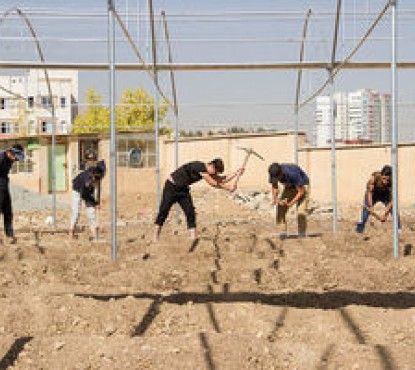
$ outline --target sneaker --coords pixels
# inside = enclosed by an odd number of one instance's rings
[[[360,234],[364,232],[364,225],[360,224],[362,223],[357,223],[356,226],[356,230],[355,228],[356,233],[360,233]]]

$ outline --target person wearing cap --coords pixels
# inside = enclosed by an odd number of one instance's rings
[[[269,166],[269,181],[272,185],[272,190],[273,204],[277,206],[277,213],[276,217],[280,240],[284,240],[287,236],[287,227],[286,216],[288,209],[295,205],[297,206],[298,236],[301,237],[306,237],[307,221],[307,208],[309,196],[309,179],[305,172],[297,165],[293,164],[284,164],[274,163]],[[278,197],[279,193],[278,183],[281,183],[284,187],[283,191],[280,197]]]
[[[92,240],[98,241],[98,229],[96,211],[100,204],[100,194],[101,182],[106,173],[105,163],[101,161],[95,165],[80,173],[73,179],[72,186],[72,212],[70,230],[70,235],[75,238],[75,230],[79,219],[82,200],[85,203],[92,236]]]
[[[190,185],[204,179],[210,186],[232,192],[236,190],[236,184],[227,184],[233,179],[244,172],[244,168],[240,168],[232,174],[226,176],[222,175],[224,168],[223,159],[217,158],[208,163],[198,161],[194,161],[186,163],[170,174],[165,183],[163,191],[162,198],[158,214],[155,221],[154,235],[153,239],[156,243],[159,239],[162,227],[166,219],[173,204],[178,203],[181,207],[185,214],[192,241],[196,239],[196,216],[192,198],[190,191]]]
[[[380,202],[385,205],[385,209],[384,214],[378,217],[379,221],[384,222],[386,221],[388,216],[392,210],[392,166],[386,165],[379,171],[373,172],[367,184],[367,189],[365,193],[361,217],[361,221],[356,224],[356,233],[363,233],[370,214],[374,214],[374,207],[376,203]],[[398,216],[398,226],[401,230],[400,218]]]
[[[0,200],[1,212],[3,213],[5,234],[12,244],[16,242],[13,227],[13,221],[12,202],[9,189],[9,173],[12,166],[15,161],[24,161],[24,149],[20,144],[16,144],[11,147],[0,153]]]

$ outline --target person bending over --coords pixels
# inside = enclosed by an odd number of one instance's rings
[[[80,173],[73,179],[72,194],[72,212],[70,230],[70,236],[75,238],[75,230],[79,219],[82,200],[84,201],[86,206],[87,214],[93,241],[98,241],[98,227],[97,223],[96,210],[100,205],[100,194],[101,182],[105,174],[105,161],[99,161],[96,166],[93,166]]]
[[[361,217],[361,221],[356,224],[356,233],[363,233],[369,217],[374,211],[374,207],[376,203],[380,202],[385,205],[385,213],[379,217],[380,222],[385,222],[392,209],[392,169],[390,165],[385,165],[380,172],[374,172],[371,176],[367,184],[367,189],[365,193]],[[400,220],[398,216],[398,226],[400,230],[401,228]]]
[[[272,185],[273,204],[277,206],[277,212],[276,217],[280,240],[284,240],[287,236],[287,227],[286,216],[288,209],[294,205],[297,205],[298,237],[306,237],[307,219],[307,207],[309,195],[308,187],[309,185],[309,179],[305,172],[298,166],[294,164],[284,164],[274,163],[269,166],[269,181]],[[285,186],[280,198],[278,198],[279,193],[278,182]]]
[[[227,176],[221,175],[224,170],[224,165],[222,159],[217,158],[208,163],[198,161],[194,161],[186,163],[170,174],[164,185],[161,203],[158,214],[155,221],[155,226],[153,239],[156,243],[159,239],[162,227],[166,219],[173,204],[178,203],[185,213],[188,228],[190,232],[191,239],[196,240],[196,216],[192,198],[190,191],[190,185],[204,179],[210,186],[232,192],[236,190],[236,184],[227,184],[237,176],[243,173],[244,169],[240,168],[235,172]]]

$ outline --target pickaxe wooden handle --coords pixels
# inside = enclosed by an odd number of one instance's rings
[[[246,151],[246,154],[243,162],[242,167],[245,168],[247,164],[249,158],[252,154],[256,156],[262,160],[264,160],[264,158],[257,153],[251,148],[248,148],[238,147],[238,149]],[[242,175],[243,174],[239,174],[236,178],[235,181],[235,185],[237,185],[239,180]]]
[[[252,153],[248,151],[245,156],[242,166],[244,168],[245,168],[249,158]],[[237,185],[241,176],[242,176],[242,173],[238,174],[235,180],[235,185]]]

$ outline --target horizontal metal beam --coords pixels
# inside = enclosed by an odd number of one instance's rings
[[[273,62],[268,63],[186,63],[158,64],[156,68],[160,71],[203,71],[226,70],[262,70],[317,69],[322,69],[326,70],[331,68],[333,64],[326,62]],[[28,61],[14,61],[4,62],[0,62],[0,69],[61,69],[84,70],[108,70],[108,64],[104,63],[67,63],[49,62],[45,63]],[[341,69],[387,69],[391,68],[390,62],[350,62],[341,65]],[[116,69],[122,71],[152,70],[155,67],[151,64],[144,65],[135,63],[119,63],[115,65]],[[396,64],[398,68],[408,69],[415,68],[415,62],[400,62]],[[335,63],[334,68],[339,63]]]

